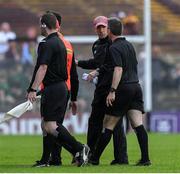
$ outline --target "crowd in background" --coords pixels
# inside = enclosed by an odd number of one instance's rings
[[[128,11],[130,12],[126,13],[123,11],[117,11],[119,12],[115,12],[109,15],[112,17],[116,17],[120,18],[123,23],[123,34],[126,35],[136,35],[140,34],[140,21],[137,15],[134,14],[133,11]]]
[[[27,29],[25,37],[19,39],[16,35],[16,34],[11,28],[10,24],[7,22],[3,22],[0,26],[0,110],[3,111],[9,109],[9,105],[11,108],[13,104],[17,103],[17,101],[21,101],[25,97],[27,85],[29,84],[30,76],[36,56],[37,42],[37,31],[35,27],[31,27]]]
[[[24,100],[26,93],[26,89],[29,83],[31,75],[33,70],[33,66],[36,60],[36,54],[39,38],[38,32],[36,26],[31,26],[23,33],[23,37],[18,37],[11,27],[11,26],[8,22],[4,22],[0,24],[0,111],[2,112],[6,111],[16,104],[20,103],[21,100]],[[180,64],[174,64],[170,63],[164,59],[161,49],[158,45],[153,45],[152,50],[152,76],[153,98],[153,110],[161,110],[161,106],[157,103],[162,101],[160,100],[162,91],[167,90],[176,90],[180,91]],[[111,18],[113,16],[119,17],[123,21],[124,25],[124,35],[135,35],[139,34],[140,29],[139,22],[139,18],[131,11],[126,14],[124,11],[119,11],[114,13],[110,14]],[[145,56],[143,46],[138,50],[139,68],[139,75],[141,83],[143,87],[144,75],[144,66]],[[87,87],[85,84],[80,87],[81,92],[80,96],[83,101],[83,97],[87,101],[86,89]],[[83,58],[83,50],[81,50],[81,44],[78,49],[79,49]]]

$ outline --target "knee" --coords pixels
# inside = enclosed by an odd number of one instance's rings
[[[45,132],[47,132],[47,133],[52,135],[55,136],[56,136],[56,131],[57,133],[56,129],[57,128],[49,125],[46,125],[45,123],[44,128]]]
[[[139,122],[135,122],[131,123],[132,128],[135,129],[137,127],[141,126],[143,124],[140,120]]]
[[[109,121],[104,121],[103,124],[103,128],[105,128],[110,130],[114,130],[115,124]]]
[[[51,128],[45,125],[44,128],[45,131],[50,134],[50,132],[53,130]]]

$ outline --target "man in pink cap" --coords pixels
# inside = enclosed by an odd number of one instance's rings
[[[103,16],[99,16],[95,18],[93,22],[94,24],[95,29],[96,28],[100,25],[107,27],[108,23],[107,22],[107,17]]]
[[[98,82],[96,85],[95,93],[94,94],[94,98],[92,102],[92,109],[88,124],[87,143],[90,148],[92,154],[93,153],[98,139],[102,131],[103,121],[105,113],[106,99],[106,97],[109,91],[109,87],[108,86],[112,83],[108,81],[101,75],[107,71],[108,62],[111,62],[109,54],[109,46],[112,44],[110,39],[108,37],[107,28],[108,24],[108,20],[107,17],[103,16],[97,16],[93,21],[93,23],[95,31],[98,36],[98,38],[94,43],[92,47],[92,50],[94,58],[87,60],[77,60],[76,62],[78,66],[84,69],[86,69],[97,70],[91,72],[88,77],[90,80],[95,76],[98,74]],[[127,149],[126,137],[124,131],[123,123],[121,118],[113,133],[114,145],[114,155],[115,159],[111,162],[111,165],[118,164],[128,164]],[[101,70],[98,72],[99,68]]]

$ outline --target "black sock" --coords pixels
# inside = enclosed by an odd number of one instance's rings
[[[59,164],[58,163],[60,164],[61,162],[61,156],[60,155],[62,147],[60,146],[56,143],[55,142],[51,153],[51,158],[52,162]]]
[[[73,146],[72,148],[69,144],[65,143],[61,143],[61,145],[58,141],[58,146],[60,149],[60,154],[61,152],[62,147],[66,150],[71,153],[71,155],[75,156],[76,155],[76,151],[74,151]],[[61,160],[61,157],[60,158]]]
[[[149,160],[148,145],[148,136],[146,131],[143,125],[141,125],[139,126],[135,128],[134,127],[137,137],[140,147],[141,153],[141,160],[143,161],[147,161]]]
[[[94,153],[92,157],[92,160],[99,161],[99,159],[104,150],[110,141],[111,139],[112,133],[113,131],[109,129],[105,128],[101,134],[97,142],[96,147]]]
[[[74,157],[77,151],[74,150],[73,147],[72,147],[68,144],[67,143],[63,143],[62,145],[64,149],[65,149],[69,152],[70,152]]]
[[[83,149],[83,145],[74,138],[67,130],[63,125],[59,125],[57,129],[56,129],[58,132],[58,137],[59,143],[62,143],[62,145],[65,144],[69,145],[71,148],[72,146],[72,148],[74,152],[78,152],[82,150]]]
[[[45,136],[43,136],[43,153],[40,161],[43,163],[48,163],[49,161],[50,155],[53,148],[53,146],[55,142],[55,137],[51,136],[53,135],[48,134]]]
[[[67,151],[71,153],[71,155],[75,156],[76,154],[76,153],[70,145],[63,143],[64,144],[59,144],[55,143],[52,150],[51,154],[51,158],[52,162],[56,163],[57,164],[62,164],[61,158],[62,160],[61,155],[62,147],[67,150]]]

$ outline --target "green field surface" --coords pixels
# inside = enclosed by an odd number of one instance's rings
[[[109,164],[113,158],[113,147],[111,142],[106,149],[101,158],[100,165],[98,166],[93,166],[77,167],[71,165],[71,155],[64,150],[63,149],[62,158],[63,165],[58,167],[34,168],[32,166],[33,163],[40,158],[42,150],[41,148],[42,140],[42,136],[0,136],[0,173],[15,173],[13,172],[22,173],[71,173],[127,173],[155,173],[167,172],[173,173],[180,172],[180,134],[149,134],[150,158],[151,156],[152,166],[144,167],[140,167],[134,166],[135,162],[139,159],[140,155],[138,144],[134,132],[127,135],[128,147],[129,165],[122,165],[110,166]],[[86,135],[76,135],[76,138],[80,141],[84,143],[86,142]]]

